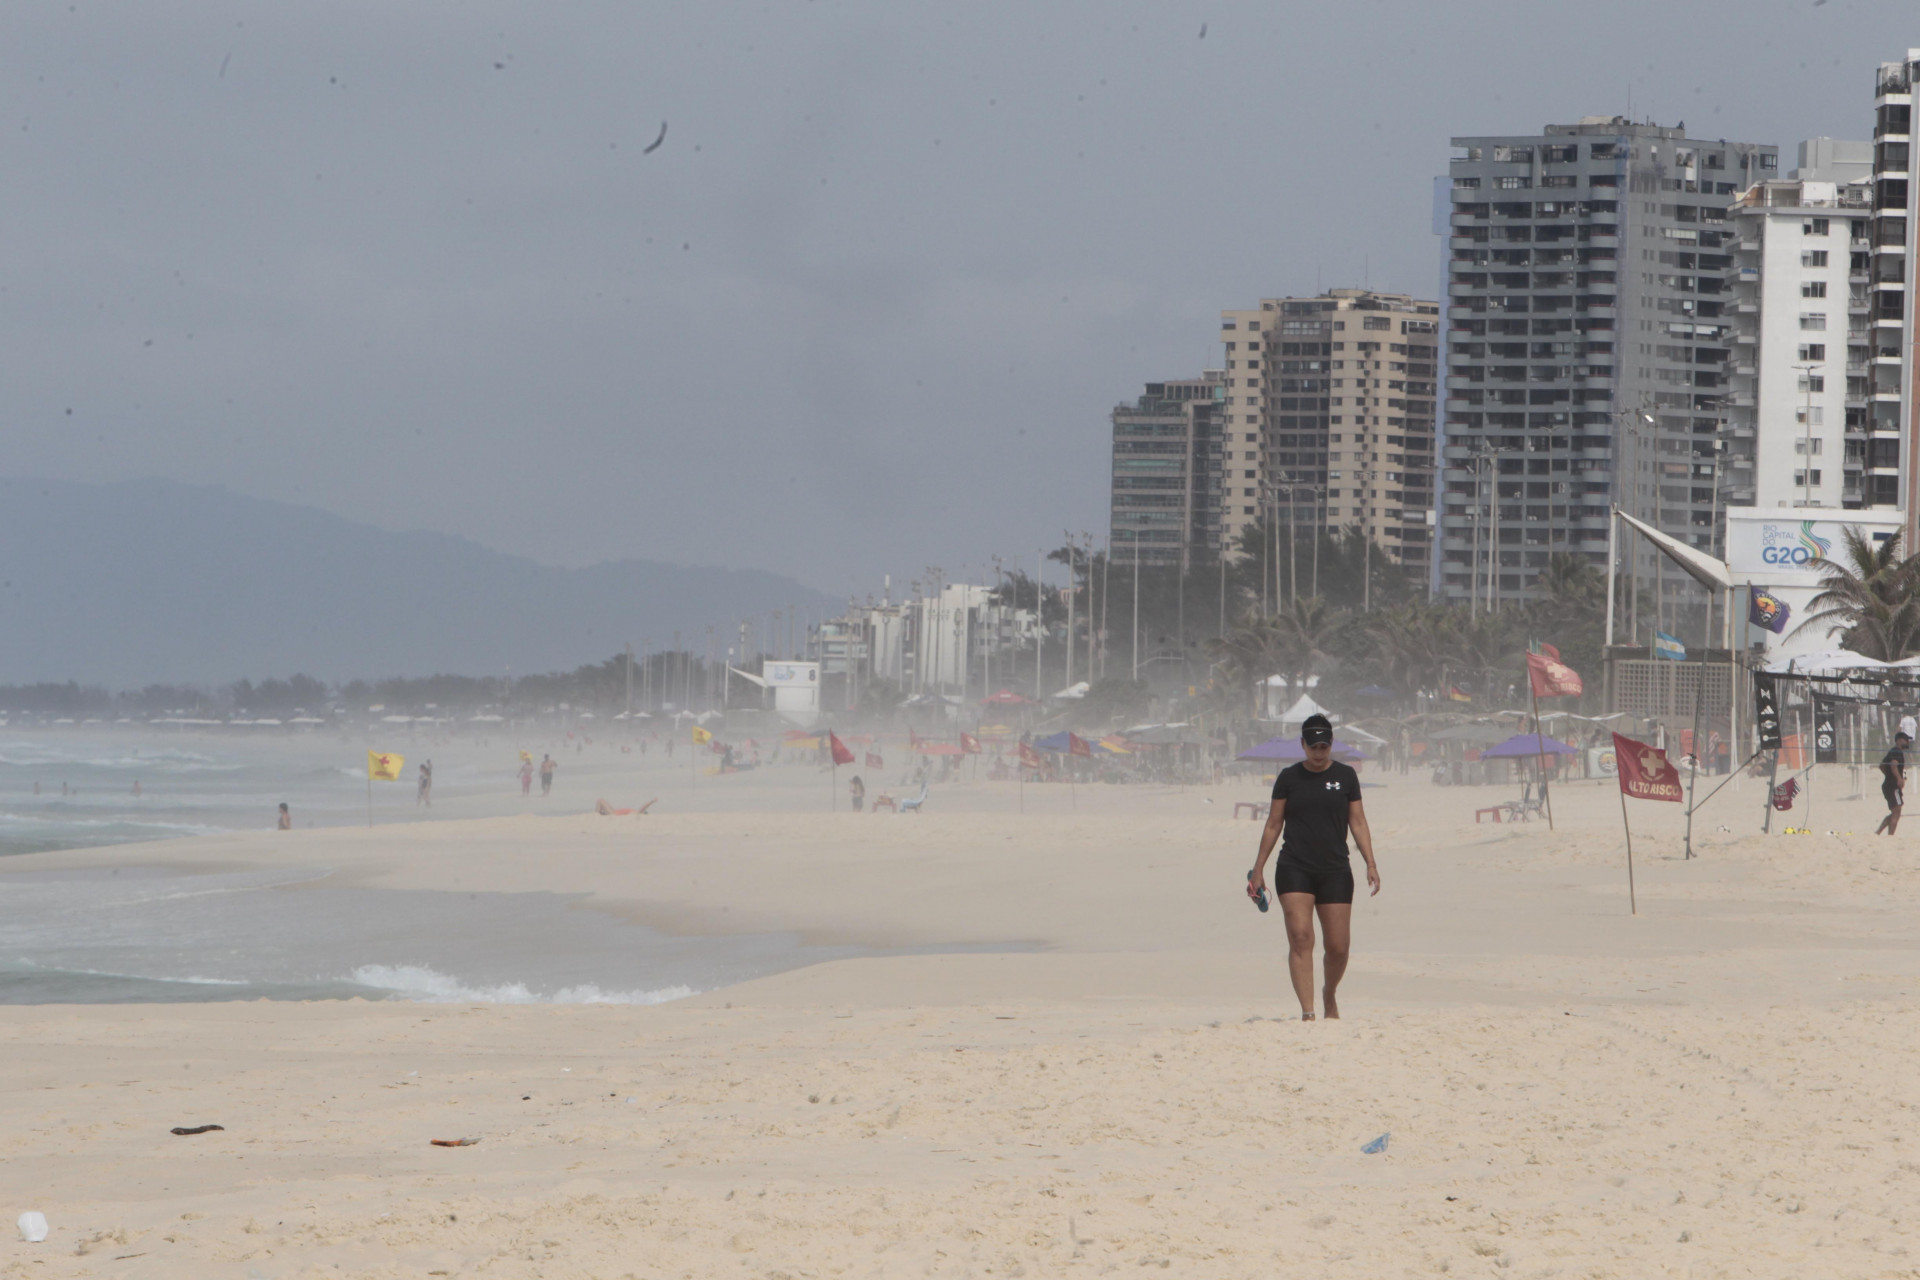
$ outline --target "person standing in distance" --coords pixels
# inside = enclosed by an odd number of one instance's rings
[[[1271,810],[1260,840],[1256,863],[1248,875],[1246,892],[1264,911],[1265,867],[1278,842],[1281,851],[1274,867],[1274,881],[1289,939],[1289,973],[1305,1021],[1315,1020],[1313,981],[1314,918],[1317,912],[1324,938],[1322,1005],[1327,1018],[1339,1018],[1336,993],[1349,959],[1351,906],[1355,888],[1347,844],[1349,829],[1365,861],[1371,894],[1378,894],[1381,884],[1356,772],[1349,764],[1333,761],[1333,727],[1324,715],[1314,714],[1302,722],[1301,739],[1305,759],[1281,771],[1274,784]]]
[[[1896,833],[1904,802],[1904,778],[1906,770],[1906,752],[1912,744],[1912,737],[1904,730],[1895,734],[1894,745],[1883,758],[1879,767],[1883,775],[1882,790],[1889,812],[1876,829],[1875,834],[1885,833],[1891,836]]]

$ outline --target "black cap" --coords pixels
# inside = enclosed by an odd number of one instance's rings
[[[1913,741],[1912,736],[1903,731],[1900,731],[1895,734],[1895,740],[1899,741],[1903,740],[1910,743]]]
[[[1306,746],[1321,745],[1330,745],[1333,741],[1333,730],[1330,722],[1326,716],[1317,713],[1310,716],[1303,722],[1301,730],[1301,743]]]

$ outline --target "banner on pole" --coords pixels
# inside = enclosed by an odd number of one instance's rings
[[[1583,682],[1578,673],[1560,661],[1557,649],[1550,645],[1541,645],[1542,653],[1527,653],[1526,660],[1533,694],[1537,697],[1580,696],[1583,692]]]
[[[1664,750],[1614,733],[1613,736],[1620,791],[1630,798],[1675,802],[1683,802],[1684,796],[1676,767],[1667,759]]]
[[[1815,763],[1838,764],[1838,752],[1836,720],[1832,701],[1816,696],[1813,700],[1814,712],[1814,735]]]
[[[1777,701],[1777,692],[1774,679],[1770,675],[1756,673],[1754,677],[1755,723],[1759,738],[1759,748],[1763,750],[1778,750],[1781,746],[1781,727]]]
[[[1762,627],[1776,634],[1783,633],[1791,616],[1791,611],[1788,605],[1774,594],[1756,586],[1750,586],[1749,621],[1751,625]]]

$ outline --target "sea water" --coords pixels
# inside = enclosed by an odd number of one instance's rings
[[[587,905],[586,894],[480,893],[328,886],[326,866],[214,871],[170,869],[146,847],[120,867],[10,870],[0,856],[0,1003],[164,1002],[251,999],[394,998],[429,1001],[651,1004],[826,960],[872,952],[850,946],[811,946],[790,933],[683,937],[627,922]],[[271,829],[279,802],[289,803],[300,827],[365,822],[364,747],[332,736],[269,742],[77,730],[10,735],[0,727],[0,855],[140,842],[227,831]],[[453,797],[455,813],[498,802],[501,811],[578,812],[592,803],[579,789],[593,760],[568,751],[561,776],[577,788],[564,799],[522,801],[515,778],[518,746],[502,743],[460,751],[436,743],[436,795]],[[415,808],[410,781],[377,791],[380,821],[431,820],[436,810]],[[407,769],[427,751],[415,746]]]

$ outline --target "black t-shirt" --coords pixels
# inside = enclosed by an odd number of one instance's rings
[[[1895,746],[1888,751],[1881,762],[1882,766],[1893,766],[1893,778],[1887,778],[1883,772],[1883,786],[1898,785],[1896,780],[1903,775],[1906,761],[1905,752],[1902,748]]]
[[[1303,761],[1281,771],[1274,784],[1273,799],[1286,801],[1280,857],[1300,866],[1330,870],[1348,865],[1347,833],[1350,804],[1360,798],[1360,785],[1357,773],[1351,766],[1336,760],[1318,774],[1308,769]]]

